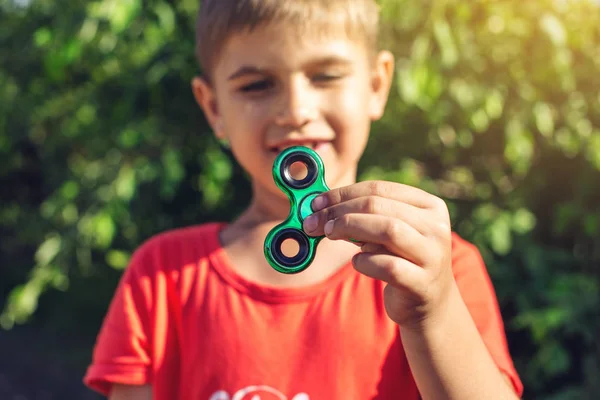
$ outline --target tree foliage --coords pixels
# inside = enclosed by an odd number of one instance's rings
[[[512,353],[526,387],[526,398],[593,399],[600,393],[596,377],[600,371],[599,315],[600,293],[600,50],[600,7],[590,0],[539,0],[533,1],[381,0],[384,44],[397,54],[396,78],[385,118],[374,126],[373,135],[361,165],[361,179],[381,178],[410,184],[429,190],[448,201],[456,231],[479,246],[486,260],[500,300]],[[194,57],[194,22],[198,1],[125,1],[5,0],[0,3],[0,169],[1,196],[0,224],[2,264],[0,294],[4,299],[0,323],[7,330],[17,323],[59,323],[94,335],[120,274],[136,246],[153,234],[172,227],[233,218],[250,197],[246,176],[213,138],[190,92],[189,81],[198,72]]]

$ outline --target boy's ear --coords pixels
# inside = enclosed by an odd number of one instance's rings
[[[194,77],[191,84],[192,90],[196,101],[203,111],[207,119],[217,138],[221,140],[225,139],[225,134],[222,123],[221,116],[217,103],[214,89],[206,79],[202,77]]]
[[[392,53],[388,51],[381,51],[377,56],[375,63],[372,80],[372,89],[373,93],[369,110],[369,113],[372,120],[377,120],[381,118],[384,112],[386,106],[393,77],[395,66],[394,57]]]

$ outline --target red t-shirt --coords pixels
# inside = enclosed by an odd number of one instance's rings
[[[91,364],[84,379],[85,384],[105,395],[109,394],[112,383],[152,385],[155,400],[245,400],[398,399],[417,400],[419,395],[403,350],[398,327],[387,317],[382,299],[383,283],[360,274],[349,264],[323,282],[304,288],[283,288],[267,287],[248,281],[235,272],[218,239],[218,232],[224,225],[215,223],[170,231],[156,236],[139,248],[122,278],[98,336]],[[474,246],[453,235],[453,271],[462,295],[495,362],[510,379],[520,395],[523,388],[508,351],[501,317],[493,288],[480,255]]]

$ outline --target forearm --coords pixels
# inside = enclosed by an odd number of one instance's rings
[[[517,397],[493,361],[456,287],[454,287],[445,308],[436,317],[424,322],[419,329],[401,328],[402,341],[416,383],[424,400],[451,399],[469,400],[492,399],[513,400]]]

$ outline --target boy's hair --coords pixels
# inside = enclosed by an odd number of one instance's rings
[[[377,47],[379,23],[379,11],[376,0],[202,0],[196,23],[196,56],[205,76],[209,78],[218,58],[219,52],[232,33],[251,32],[255,28],[274,23],[281,23],[293,30],[301,37],[308,30],[320,34],[325,34],[341,29],[352,39],[362,41],[369,51],[375,51]]]

